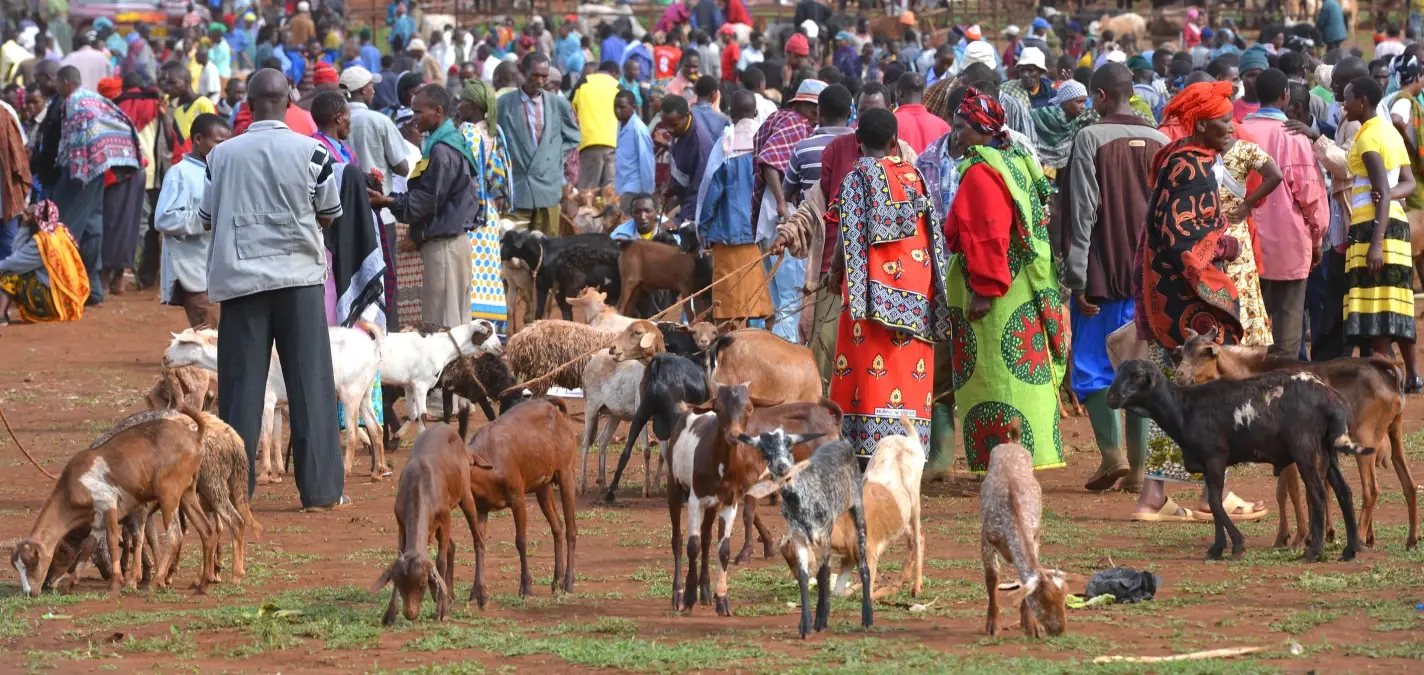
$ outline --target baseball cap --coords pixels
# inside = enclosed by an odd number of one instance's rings
[[[802,81],[795,95],[791,99],[788,103],[805,102],[818,103],[819,99],[819,94],[828,86],[826,82],[814,79],[807,79]]]
[[[913,26],[918,22],[913,11],[907,10],[901,14],[899,20],[902,25]]]
[[[1105,62],[1124,63],[1128,60],[1126,54],[1119,50],[1115,49],[1110,51],[1109,51],[1105,57]]]
[[[1009,25],[1001,30],[1001,35],[1009,37],[1016,37],[1020,35],[1020,28],[1016,25]]]
[[[340,76],[339,85],[342,89],[349,91],[355,91],[363,88],[370,84],[382,82],[380,74],[374,74],[362,66],[352,66],[343,70]]]
[[[809,44],[805,35],[798,34],[794,34],[787,42],[785,49],[786,53],[807,56],[809,55]]]
[[[981,27],[977,24],[968,27],[965,31],[965,37],[972,41],[982,40],[982,32]]]
[[[1041,17],[1038,17],[1033,20],[1031,25],[1033,29],[1046,29],[1050,27],[1049,22],[1045,19]]]
[[[1038,67],[1039,69],[1046,70],[1046,62],[1044,52],[1036,47],[1027,47],[1022,52],[1017,62],[1017,66],[1021,67],[1026,65]]]

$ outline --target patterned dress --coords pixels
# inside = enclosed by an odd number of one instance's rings
[[[947,338],[948,301],[944,281],[948,256],[939,221],[918,170],[898,157],[866,158],[858,160],[826,214],[827,221],[839,225],[845,259],[844,303],[840,313],[829,397],[845,411],[842,436],[854,446],[858,456],[869,457],[882,437],[901,433],[900,417],[911,415],[922,442],[928,445],[933,382],[933,343]]]
[[[498,224],[499,216],[496,200],[502,197],[507,205],[513,205],[512,185],[509,179],[508,169],[510,163],[503,131],[497,128],[492,136],[485,121],[476,124],[466,123],[460,125],[459,130],[469,144],[479,170],[475,181],[476,197],[482,208],[472,229],[468,233],[472,248],[471,319],[484,319],[494,322],[503,322],[508,317],[500,254],[500,239],[502,232]]]
[[[1224,270],[1236,287],[1240,303],[1240,320],[1244,331],[1240,345],[1264,348],[1273,345],[1272,325],[1266,311],[1260,288],[1259,269],[1256,262],[1250,225],[1247,220],[1228,223],[1224,233],[1239,242],[1238,257],[1225,263]],[[1255,143],[1237,140],[1221,157],[1222,168],[1225,173],[1219,187],[1222,213],[1228,213],[1244,200],[1249,173],[1260,170],[1271,158]]]
[[[1064,467],[1056,391],[1066,371],[1066,319],[1048,236],[1046,202],[1052,187],[1027,151],[1015,143],[1005,151],[983,146],[971,147],[960,166],[961,186],[949,212],[947,235],[952,253],[947,283],[950,305],[951,376],[957,414],[970,470],[977,473],[986,472],[991,449],[1008,440],[1012,425],[1019,424],[1022,444],[1032,453],[1035,469]],[[991,309],[981,320],[971,322],[967,316],[971,297],[976,292],[991,298]]]
[[[1379,336],[1413,343],[1416,336],[1413,285],[1413,268],[1410,228],[1400,199],[1391,201],[1383,242],[1383,267],[1376,273],[1370,273],[1367,266],[1367,256],[1376,224],[1376,213],[1371,194],[1372,188],[1363,160],[1364,153],[1377,153],[1385,165],[1391,187],[1398,185],[1399,171],[1408,171],[1410,159],[1404,142],[1385,118],[1377,115],[1363,124],[1348,155],[1347,166],[1354,178],[1351,190],[1352,214],[1346,253],[1345,276],[1347,287],[1344,330],[1347,342],[1357,344]]]

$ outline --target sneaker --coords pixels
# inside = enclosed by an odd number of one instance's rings
[[[316,512],[326,512],[349,506],[353,503],[347,495],[342,495],[336,502],[332,504],[312,506],[302,508],[301,512],[305,513]]]

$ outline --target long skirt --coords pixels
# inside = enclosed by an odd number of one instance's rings
[[[731,277],[716,284],[711,292],[714,304],[713,317],[718,320],[752,317],[766,317],[771,315],[773,310],[769,293],[766,270],[762,265],[752,264]],[[755,244],[735,245],[712,244],[713,276],[715,281],[758,260],[762,255],[760,250]]]
[[[1350,225],[1345,265],[1346,291],[1344,333],[1347,343],[1360,343],[1376,337],[1388,337],[1412,343],[1416,338],[1415,326],[1413,284],[1414,272],[1408,222],[1391,218],[1386,228],[1383,243],[1384,265],[1378,273],[1371,274],[1367,267],[1367,256],[1375,221]]]
[[[102,251],[103,269],[110,270],[133,269],[140,238],[145,191],[141,173],[135,173],[128,178],[105,188],[103,198],[103,238]]]
[[[423,286],[424,274],[423,260],[419,251],[404,252],[397,250],[394,255],[396,270],[396,288],[393,299],[388,292],[387,301],[395,303],[400,326],[414,326],[422,322],[422,306],[420,293]],[[399,242],[407,238],[409,225],[397,222],[395,240]]]
[[[483,319],[498,323],[507,320],[507,311],[500,253],[500,228],[492,222],[469,232],[472,261],[472,272],[470,298],[470,319]]]
[[[1243,328],[1243,334],[1240,344],[1244,346],[1269,347],[1274,343],[1271,321],[1267,313],[1260,286],[1259,268],[1252,249],[1248,222],[1244,220],[1239,223],[1228,225],[1224,233],[1233,237],[1240,243],[1238,256],[1225,264],[1224,271],[1237,289],[1240,306],[1240,318]]]
[[[870,320],[852,320],[848,306],[840,311],[829,395],[843,410],[842,435],[862,458],[871,456],[880,438],[905,433],[899,419],[908,413],[912,415],[922,443],[928,448],[933,384],[933,346]]]
[[[1203,474],[1188,472],[1183,465],[1181,449],[1174,440],[1167,436],[1156,422],[1149,419],[1148,426],[1148,455],[1145,467],[1145,475],[1147,479],[1171,482],[1203,484]],[[1150,347],[1151,360],[1168,379],[1173,379],[1175,367],[1170,351],[1154,340]]]
[[[1134,304],[1132,298],[1098,302],[1099,312],[1091,318],[1082,314],[1075,304],[1071,307],[1072,345],[1071,355],[1072,367],[1070,385],[1078,398],[1082,400],[1111,386],[1115,374],[1107,349],[1107,338],[1111,333],[1132,322],[1134,317]]]
[[[0,275],[0,291],[12,297],[21,321],[28,323],[34,323],[52,321],[56,319],[52,290],[41,281],[38,272],[33,271],[22,274],[12,274]]]

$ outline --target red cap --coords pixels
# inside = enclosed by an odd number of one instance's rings
[[[807,39],[804,34],[796,33],[788,41],[785,48],[785,52],[789,54],[797,54],[805,56],[809,56],[809,45]]]
[[[339,81],[339,76],[336,70],[330,64],[323,61],[317,64],[314,72],[313,81],[314,85],[336,85]]]

